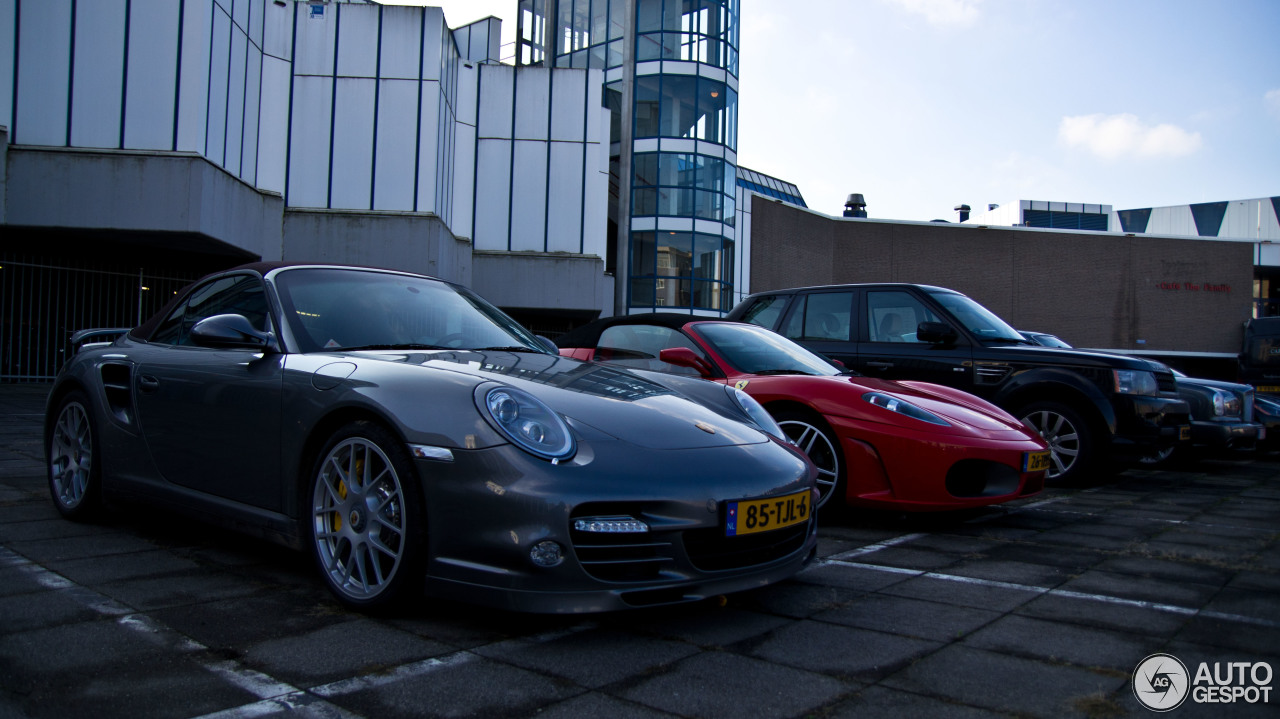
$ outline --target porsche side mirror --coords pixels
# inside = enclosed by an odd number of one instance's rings
[[[953,344],[958,338],[956,331],[944,322],[926,322],[919,323],[916,333],[917,339],[923,342],[946,345]]]
[[[697,355],[693,350],[686,347],[665,348],[660,351],[659,358],[662,362],[678,366],[692,368],[699,372],[701,377],[708,378],[712,376],[712,369],[709,363]]]
[[[541,347],[554,354],[560,354],[560,348],[550,339],[541,335],[535,335],[535,338]]]
[[[199,321],[191,328],[191,337],[194,343],[200,346],[216,348],[240,348],[265,349],[269,347],[273,339],[273,334],[256,330],[245,316],[237,314],[223,314],[209,317]]]

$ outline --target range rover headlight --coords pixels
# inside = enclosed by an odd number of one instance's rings
[[[862,399],[878,407],[916,419],[933,424],[944,426],[950,426],[949,422],[935,414],[902,399],[878,392],[870,392],[863,395]]]
[[[1160,394],[1157,380],[1152,372],[1136,370],[1113,370],[1115,392],[1119,394],[1126,394],[1148,396],[1156,396]]]
[[[1239,397],[1233,393],[1226,391],[1217,389],[1213,389],[1213,394],[1212,405],[1215,416],[1224,416],[1237,417],[1241,415],[1242,407],[1242,403]]]
[[[566,422],[544,403],[525,391],[509,387],[495,387],[484,395],[483,409],[493,425],[511,441],[526,451],[543,459],[562,460],[570,457],[576,452],[576,444]]]
[[[794,444],[785,434],[775,420],[759,402],[740,389],[726,385],[726,391],[733,400],[752,421],[762,430],[785,443]]]

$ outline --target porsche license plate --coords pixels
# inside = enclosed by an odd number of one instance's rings
[[[1257,393],[1272,394],[1280,394],[1280,386],[1264,385],[1259,385],[1254,388]]]
[[[725,532],[726,536],[735,536],[775,530],[806,521],[809,517],[811,492],[805,491],[774,498],[729,502],[727,506]]]
[[[1050,466],[1051,452],[1047,451],[1036,451],[1024,453],[1023,460],[1023,472],[1035,472],[1048,470]]]

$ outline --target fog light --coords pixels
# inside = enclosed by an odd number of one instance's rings
[[[561,546],[556,542],[549,540],[544,540],[533,546],[530,552],[531,561],[535,564],[542,567],[553,567],[559,565],[563,560],[563,554]]]
[[[574,529],[581,532],[602,533],[647,533],[650,529],[648,525],[642,521],[626,516],[619,517],[585,518],[575,520]]]

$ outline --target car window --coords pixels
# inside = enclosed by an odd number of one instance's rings
[[[513,347],[534,352],[547,352],[535,337],[512,319],[470,291],[435,279],[373,271],[330,268],[291,268],[276,275],[276,285],[284,316],[302,353],[322,350],[411,348],[432,349],[484,349]]]
[[[674,365],[661,361],[659,356],[662,349],[683,347],[691,349],[705,360],[706,354],[680,331],[670,328],[651,325],[619,325],[608,328],[602,332],[595,349],[594,360],[631,368],[659,371],[694,376],[700,376],[696,369]]]
[[[237,314],[245,316],[254,327],[263,331],[270,331],[268,306],[263,285],[257,277],[249,275],[236,275],[215,279],[199,287],[158,326],[150,341],[154,343],[178,345],[193,345],[189,330],[199,321],[212,316],[223,314]]]
[[[739,321],[751,323],[771,329],[775,327],[787,303],[787,296],[765,296],[755,300],[743,314]]]
[[[937,315],[911,294],[904,291],[892,290],[890,291],[870,291],[867,295],[867,313],[869,338],[871,342],[917,343],[916,330],[919,324],[926,321],[935,322],[940,321]]]
[[[803,341],[849,341],[851,336],[851,312],[853,292],[822,292],[799,296],[799,300],[788,318],[782,334],[791,339]]]

